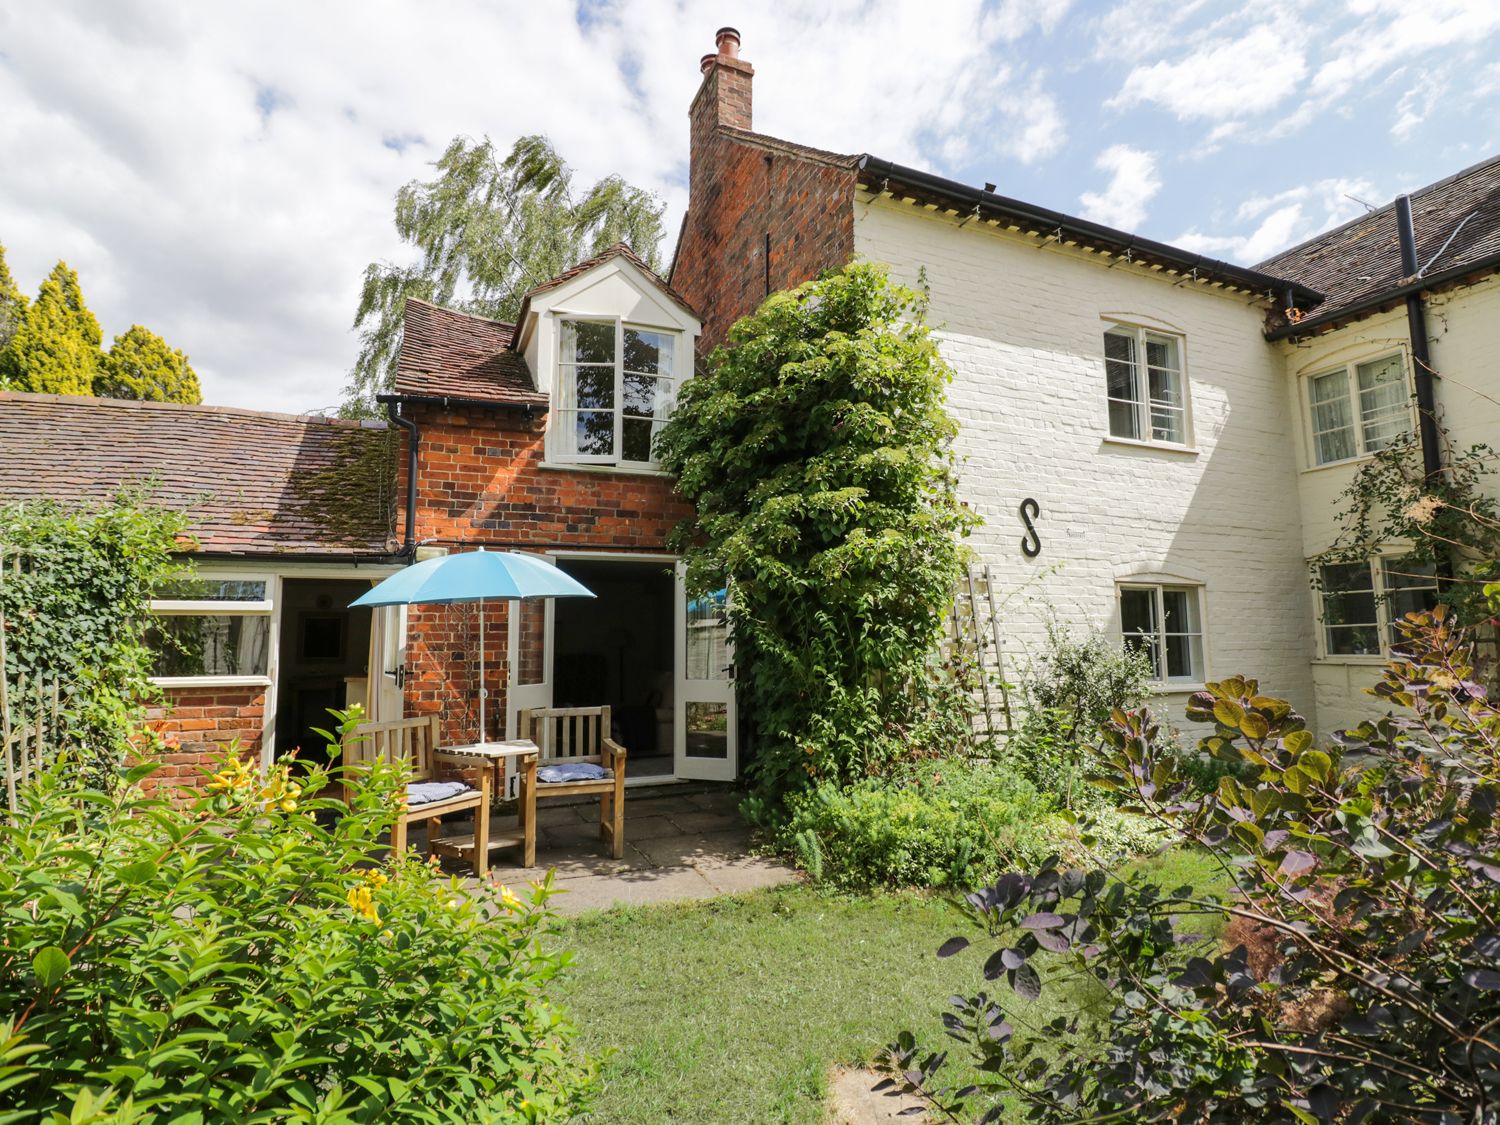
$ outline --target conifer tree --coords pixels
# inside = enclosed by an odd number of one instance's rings
[[[60,260],[43,284],[10,342],[8,351],[12,388],[25,391],[74,395],[91,395],[100,364],[101,328],[84,303],[76,273]]]
[[[28,306],[27,299],[17,286],[7,264],[4,246],[0,244],[0,390],[9,389],[13,383],[15,373],[10,344],[25,318]]]
[[[108,353],[103,356],[93,389],[95,394],[101,397],[196,404],[202,402],[199,381],[185,354],[142,326],[134,325],[126,332],[116,337]]]

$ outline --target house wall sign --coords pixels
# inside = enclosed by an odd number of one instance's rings
[[[1019,514],[1027,532],[1021,541],[1021,548],[1026,557],[1033,559],[1040,555],[1042,547],[1039,534],[1032,520],[1040,517],[1040,506],[1036,500],[1028,497],[1019,504]]]

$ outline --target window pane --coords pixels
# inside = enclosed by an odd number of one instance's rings
[[[1327,650],[1331,654],[1354,655],[1377,655],[1380,651],[1377,604],[1370,565],[1362,563],[1324,566],[1321,570],[1323,589],[1322,605]]]
[[[652,443],[656,426],[652,419],[625,417],[622,422],[622,460],[636,462],[648,462],[652,460]]]
[[[726,680],[730,678],[728,645],[729,629],[727,614],[727,589],[721,589],[689,600],[686,607],[685,678],[689,680]]]
[[[1202,641],[1197,590],[1189,588],[1163,588],[1163,597],[1166,668],[1166,678],[1192,679],[1197,680],[1202,678]]]
[[[563,321],[561,362],[568,363],[601,363],[614,364],[615,326],[612,322]]]
[[[1316,462],[1320,464],[1352,457],[1357,454],[1351,408],[1349,400],[1347,372],[1339,371],[1313,378],[1308,381]]]
[[[1109,422],[1111,435],[1139,440],[1141,437],[1138,405],[1142,397],[1136,362],[1136,339],[1134,334],[1111,330],[1104,334],[1107,397],[1109,401]]]
[[[1149,367],[1169,370],[1175,372],[1181,369],[1178,359],[1178,343],[1174,338],[1170,337],[1147,334],[1146,341],[1146,358]]]
[[[686,734],[685,739],[685,752],[688,757],[724,760],[728,755],[728,704],[720,702],[690,701],[685,703]]]
[[[1411,420],[1403,366],[1399,356],[1393,356],[1356,367],[1359,390],[1361,424],[1366,452],[1375,452],[1386,447],[1410,429]]]
[[[164,615],[147,631],[147,644],[157,652],[151,673],[156,676],[264,676],[268,668],[270,618],[266,615]]]
[[[1155,676],[1161,678],[1161,663],[1158,648],[1158,623],[1156,619],[1156,601],[1154,588],[1122,588],[1120,592],[1120,605],[1122,632],[1127,649],[1145,651],[1151,660]]]
[[[231,580],[194,577],[179,579],[165,583],[157,588],[154,597],[159,600],[203,600],[249,602],[267,600],[266,582],[262,580]]]
[[[572,405],[582,409],[613,409],[615,397],[615,375],[613,367],[581,366],[574,369],[574,379],[575,393]]]
[[[669,376],[673,373],[674,336],[670,334],[629,328],[624,329],[625,346],[625,370],[642,373]]]
[[[614,456],[615,414],[611,411],[579,411],[575,413],[572,431],[574,438],[574,452],[581,455],[596,456]]]
[[[1430,564],[1419,564],[1407,558],[1384,560],[1383,575],[1388,604],[1388,618],[1392,623],[1399,622],[1409,613],[1417,613],[1434,608],[1440,601],[1434,567]]]
[[[648,417],[660,417],[664,415],[666,380],[647,376],[628,373],[624,376],[623,410],[626,414]]]

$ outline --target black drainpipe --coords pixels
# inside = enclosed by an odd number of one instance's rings
[[[405,541],[400,554],[410,560],[415,556],[415,523],[417,503],[417,485],[418,453],[420,438],[416,422],[399,413],[399,399],[394,396],[380,396],[386,407],[388,416],[391,422],[407,432],[408,438],[407,494],[406,503]]]
[[[1430,482],[1442,472],[1442,461],[1435,412],[1435,397],[1424,305],[1420,290],[1415,290],[1406,297],[1410,344],[1415,367],[1415,389],[1419,411],[1419,431],[1425,476]],[[1418,271],[1414,229],[1409,198],[1406,194],[1395,197],[1395,208],[1398,225],[1403,278],[1413,280]]]

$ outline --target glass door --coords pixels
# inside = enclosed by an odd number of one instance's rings
[[[737,737],[733,656],[727,611],[727,590],[722,589],[692,598],[686,595],[685,568],[679,563],[676,572],[674,772],[678,778],[723,781],[734,780],[737,770]]]
[[[378,722],[404,719],[405,686],[407,675],[407,607],[403,605],[377,606],[371,610],[370,659],[368,671],[368,698],[366,706],[368,720]]]
[[[547,708],[553,705],[553,676],[554,601],[549,598],[511,602],[508,607],[508,621],[506,717],[506,738],[522,737],[518,732],[518,716],[521,711],[534,708]],[[554,565],[551,559],[538,555],[533,556]]]

